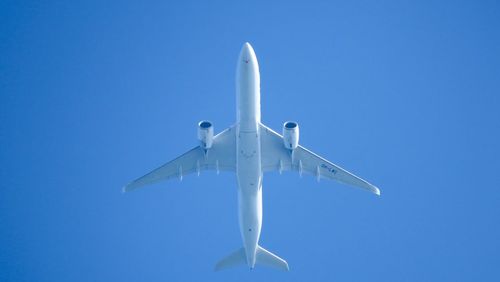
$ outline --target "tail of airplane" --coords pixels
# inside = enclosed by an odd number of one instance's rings
[[[259,264],[267,266],[286,271],[289,271],[289,267],[287,262],[281,258],[265,249],[259,246],[257,248],[256,259],[256,263]]]
[[[256,265],[262,265],[274,268],[285,271],[289,271],[289,267],[287,262],[281,258],[265,249],[257,245],[256,256]],[[247,264],[247,260],[245,250],[245,248],[241,248],[236,251],[230,254],[218,262],[215,267],[215,271],[217,271],[229,268],[240,265]]]

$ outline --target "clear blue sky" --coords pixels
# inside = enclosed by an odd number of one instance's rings
[[[0,6],[0,281],[479,281],[499,281],[500,247],[500,6],[498,1],[313,1],[303,3],[262,1],[141,1],[53,1],[5,1]],[[252,42],[261,66],[263,122],[280,132],[283,121],[293,119],[300,123],[302,144],[381,187],[381,198],[334,182],[321,181],[291,173],[264,175],[264,218],[261,245],[289,260],[289,274],[260,267],[251,272],[244,267],[219,273],[211,272],[216,261],[241,245],[237,217],[236,176],[211,172],[149,187],[129,194],[121,194],[121,186],[196,145],[196,123],[204,118],[213,121],[218,132],[235,122],[235,71],[238,52],[245,41]]]

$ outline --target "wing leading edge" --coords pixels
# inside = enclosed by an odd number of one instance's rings
[[[300,173],[306,172],[315,176],[318,181],[322,178],[332,179],[337,181],[369,191],[380,196],[380,190],[375,186],[355,175],[329,161],[299,145],[292,153],[284,147],[282,136],[261,123],[261,131],[262,167],[263,171],[277,171],[294,170]]]
[[[214,137],[212,148],[206,152],[199,145],[180,156],[130,183],[123,188],[123,192],[128,192],[144,186],[156,183],[165,180],[173,178],[178,178],[182,180],[183,176],[193,173],[199,174],[201,170],[232,171],[236,171],[236,159],[235,155],[236,149],[235,128],[234,126],[225,130]]]

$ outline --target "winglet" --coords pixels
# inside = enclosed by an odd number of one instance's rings
[[[129,183],[126,185],[122,187],[122,193],[130,192],[131,191],[135,189],[136,187],[133,186],[134,182],[130,182],[132,183]]]
[[[381,192],[379,188],[373,185],[369,184],[369,190],[378,196],[382,195],[381,194]]]

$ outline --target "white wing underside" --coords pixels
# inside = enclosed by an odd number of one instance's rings
[[[261,159],[263,172],[295,170],[301,174],[305,172],[314,176],[319,180],[323,178],[336,180],[342,183],[364,189],[374,193],[380,196],[380,190],[375,186],[301,146],[300,145],[292,152],[284,147],[282,136],[266,126],[261,124],[260,126],[261,144]],[[207,152],[199,146],[192,149],[175,159],[167,163],[145,175],[133,181],[124,187],[125,192],[131,191],[141,187],[172,178],[178,178],[182,180],[183,176],[193,173],[199,173],[203,170],[230,171],[236,171],[236,126],[232,126],[215,136],[212,147]]]
[[[368,182],[325,159],[303,147],[299,145],[296,149],[292,152],[284,147],[282,136],[266,126],[261,124],[260,130],[261,138],[262,166],[263,171],[282,171],[293,170],[298,171],[300,175],[304,172],[314,175],[318,181],[323,178],[336,180],[342,183],[364,189],[374,193],[380,196],[380,190],[376,187]]]
[[[172,178],[178,178],[182,180],[183,176],[193,173],[199,174],[202,170],[231,171],[235,171],[236,167],[236,161],[235,154],[236,150],[235,129],[234,126],[225,130],[214,137],[212,148],[205,152],[205,150],[199,146],[192,149],[175,159],[167,163],[145,175],[133,181],[124,187],[125,192],[131,191],[138,188]]]

